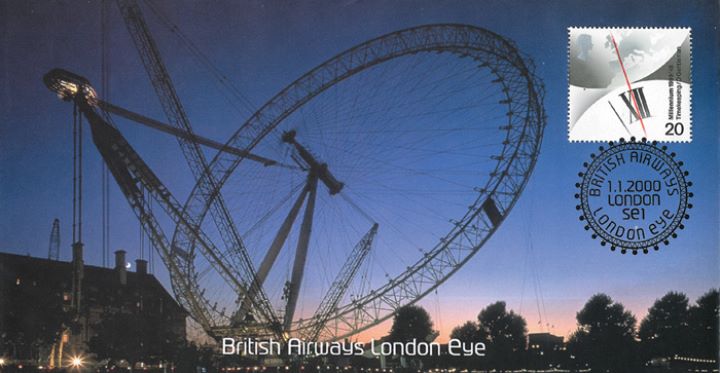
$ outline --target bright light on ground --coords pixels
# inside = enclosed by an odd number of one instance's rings
[[[71,359],[71,365],[73,368],[77,368],[82,367],[84,363],[81,357],[79,356],[73,356]]]

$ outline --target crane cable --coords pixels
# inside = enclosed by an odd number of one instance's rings
[[[435,305],[434,303],[435,309],[435,313],[438,326],[437,332],[439,333],[443,331],[444,329],[442,317],[442,313],[441,306],[442,305],[438,291],[437,287],[434,291],[435,299]]]
[[[72,203],[73,207],[72,218],[72,242],[74,245],[77,241],[77,222],[78,218],[77,213],[77,161],[78,156],[77,147],[78,115],[77,103],[73,104],[73,120],[72,127],[73,147],[72,164],[73,174],[72,181],[73,185],[72,196]]]
[[[109,170],[103,160],[101,163],[101,217],[102,233],[102,253],[103,267],[109,266],[110,250],[110,213],[109,190],[110,181],[109,176]],[[102,1],[101,6],[101,94],[104,99],[108,100],[110,95],[110,60],[109,55],[110,51],[109,46],[109,8],[111,3],[108,1]],[[106,118],[110,115],[106,112],[102,111]]]
[[[149,269],[149,273],[154,273],[154,253],[155,247],[151,239],[150,235],[148,235],[148,239],[150,247],[148,255]],[[152,213],[153,206],[152,208],[153,203],[153,200],[149,195],[148,202],[148,208],[151,213]]]
[[[142,223],[142,218],[139,223],[139,257],[140,259],[144,259],[145,235]],[[143,205],[142,208],[143,214],[145,213],[145,209],[144,202],[146,199],[146,194],[147,196],[146,190],[144,185],[140,185],[140,192],[142,196],[143,201]]]
[[[173,34],[174,34],[190,53],[195,57],[199,64],[205,67],[208,71],[227,92],[234,97],[230,98],[223,94],[233,107],[239,114],[243,114],[242,110],[246,111],[245,115],[254,113],[256,107],[229,79],[192,41],[189,37],[182,32],[179,27],[162,14],[156,6],[150,1],[146,1],[145,3],[160,22],[165,27]],[[242,104],[242,109],[232,103],[233,99]]]
[[[554,327],[548,320],[542,287],[540,277],[540,265],[537,260],[534,249],[532,231],[533,211],[534,211],[532,204],[528,209],[528,213],[525,215],[526,219],[526,243],[527,241],[523,273],[523,278],[521,292],[520,306],[519,313],[522,314],[525,287],[527,278],[529,273],[531,284],[535,298],[535,305],[538,317],[538,323],[540,330],[550,332]]]
[[[111,70],[110,45],[110,7],[112,3],[109,1],[103,1],[101,5],[101,97],[106,101],[110,101],[110,74]],[[109,261],[110,253],[110,200],[109,189],[110,181],[109,170],[104,162],[101,162],[102,168],[101,172],[102,218],[102,238],[103,266],[107,266]],[[148,234],[146,240],[146,234],[141,221],[139,227],[139,258],[145,260],[145,242],[148,241],[148,263],[152,273],[154,270],[154,263],[152,242]],[[106,110],[101,110],[108,123],[112,123],[110,119],[110,113]],[[151,199],[148,203],[148,209],[152,209]]]

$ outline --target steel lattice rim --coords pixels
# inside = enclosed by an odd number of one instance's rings
[[[415,27],[384,35],[353,47],[324,62],[289,85],[264,105],[228,140],[227,144],[250,151],[285,118],[323,91],[345,79],[367,68],[407,54],[423,52],[446,52],[465,56],[495,58],[495,75],[514,73],[512,77],[503,76],[507,89],[506,93],[521,92],[527,98],[519,104],[510,98],[508,106],[512,112],[513,105],[525,106],[521,117],[522,129],[508,128],[506,138],[507,142],[486,186],[478,191],[477,199],[455,226],[436,246],[405,271],[393,277],[384,285],[370,292],[362,298],[339,307],[332,321],[348,323],[342,317],[360,315],[385,295],[396,290],[433,262],[454,249],[452,245],[460,237],[467,234],[482,212],[481,204],[489,198],[502,199],[503,218],[509,213],[524,188],[535,165],[539,152],[546,120],[542,104],[543,88],[533,69],[519,52],[513,43],[493,32],[472,26],[452,24],[440,24]],[[351,69],[340,79],[302,96],[297,91],[328,69],[338,66],[357,54],[389,47],[388,55],[375,58],[361,68]],[[402,305],[413,304],[442,284],[474,255],[496,230],[497,225],[483,234],[454,265],[435,279],[433,284],[406,301],[397,302],[395,309]],[[341,339],[367,329],[391,317],[395,311],[384,310],[382,315],[363,316],[362,320],[345,332],[324,334],[323,339]],[[221,175],[215,180],[217,193],[240,161],[222,170],[222,164],[227,162],[220,153],[212,160],[210,175]],[[290,108],[272,116],[278,102],[287,97],[295,97]],[[302,334],[303,330],[314,325],[314,320],[294,321],[295,332]],[[198,214],[199,221],[204,221],[212,201],[212,196]],[[186,202],[185,211],[192,211],[191,202],[199,193],[197,185]],[[193,275],[194,267],[192,262],[184,262],[188,277]],[[213,334],[231,334],[236,331],[214,328]],[[403,50],[392,50],[392,44],[406,42]],[[267,126],[257,126],[260,118],[270,122]],[[172,242],[176,246],[177,230]],[[244,137],[253,139],[242,143]],[[409,39],[417,44],[407,44]]]

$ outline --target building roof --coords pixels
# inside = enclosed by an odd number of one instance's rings
[[[552,343],[563,343],[564,338],[561,336],[557,336],[547,332],[540,333],[529,333],[528,336],[530,342],[533,343],[549,342]]]
[[[87,298],[101,298],[122,292],[131,292],[135,293],[141,290],[145,294],[155,297],[160,297],[167,306],[175,308],[175,312],[187,313],[161,284],[154,275],[127,271],[127,280],[125,285],[121,285],[117,269],[88,265],[84,265],[83,290]],[[45,284],[58,284],[60,289],[70,290],[72,286],[73,267],[72,262],[67,262],[0,252],[0,293],[5,285],[19,279],[26,281],[35,281]]]

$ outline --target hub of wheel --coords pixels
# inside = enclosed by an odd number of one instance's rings
[[[309,169],[310,173],[315,175],[321,181],[325,184],[329,191],[330,195],[334,195],[340,192],[344,186],[344,183],[337,180],[329,170],[327,164],[319,162],[305,147],[296,141],[296,130],[291,130],[283,133],[282,137],[282,141],[294,146],[302,160],[302,161],[295,159],[295,160],[301,167]]]

